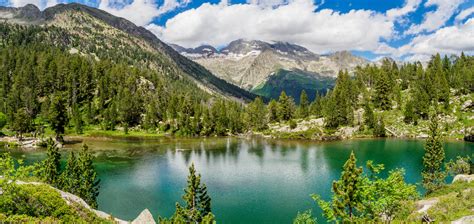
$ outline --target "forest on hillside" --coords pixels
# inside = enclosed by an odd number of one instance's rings
[[[36,35],[39,28],[32,28],[15,25],[1,24],[0,29],[0,93],[0,111],[3,125],[20,137],[25,134],[42,135],[47,130],[53,130],[59,139],[67,132],[81,134],[85,127],[94,127],[103,130],[122,130],[127,133],[130,128],[152,132],[165,132],[180,136],[219,136],[243,133],[250,131],[262,131],[268,128],[268,124],[276,122],[293,122],[295,118],[324,117],[326,129],[335,129],[341,126],[355,126],[354,111],[362,108],[364,112],[364,126],[377,131],[383,123],[383,117],[377,117],[372,110],[387,111],[394,110],[402,112],[405,123],[416,125],[419,120],[427,120],[431,112],[451,114],[450,101],[454,96],[470,94],[474,91],[474,57],[465,55],[441,58],[439,54],[433,56],[427,67],[423,68],[420,62],[399,65],[385,58],[381,66],[371,65],[356,68],[353,77],[346,71],[340,71],[334,88],[323,95],[317,94],[314,101],[310,102],[307,95],[303,90],[297,106],[294,99],[282,92],[278,100],[272,100],[266,105],[260,97],[247,105],[210,95],[197,87],[191,80],[174,75],[169,76],[142,66],[136,66],[128,60],[111,55],[105,59],[98,59],[90,55],[72,54],[68,48],[54,46],[43,41],[55,33],[60,35],[60,31],[55,31],[47,38]]]

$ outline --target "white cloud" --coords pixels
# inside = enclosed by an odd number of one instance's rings
[[[463,51],[470,54],[474,53],[474,18],[468,20],[463,24],[455,25],[442,28],[431,34],[418,36],[412,39],[410,43],[399,48],[399,55],[408,55],[408,58],[429,58],[429,56],[436,53],[447,54],[459,54]]]
[[[388,10],[386,13],[387,17],[394,19],[404,16],[410,13],[415,11],[421,3],[421,0],[406,0],[404,6],[400,8],[396,8]]]
[[[424,5],[425,8],[432,7],[434,6],[438,8],[434,11],[427,12],[424,16],[424,20],[421,24],[413,25],[404,33],[407,34],[416,34],[420,32],[431,32],[445,25],[446,21],[447,21],[452,17],[456,10],[465,0],[428,0]]]
[[[393,23],[383,14],[368,10],[352,10],[346,13],[341,13],[328,9],[318,10],[314,2],[310,0],[295,0],[276,7],[267,7],[257,4],[237,4],[231,5],[206,3],[197,8],[185,11],[168,20],[163,28],[152,24],[148,28],[165,41],[182,45],[186,47],[194,47],[201,44],[210,44],[216,46],[221,46],[239,38],[264,40],[265,41],[286,41],[302,45],[316,52],[325,52],[339,50],[374,50],[378,48],[381,40],[391,38],[394,32]]]
[[[471,8],[468,8],[460,12],[455,18],[456,21],[459,22],[467,18],[472,14],[474,13],[474,7],[469,7]]]
[[[117,2],[112,2],[108,0],[102,0],[99,5],[98,8],[108,12],[116,16],[122,17],[127,19],[139,26],[143,26],[151,23],[154,18],[160,15],[173,10],[179,7],[182,7],[188,4],[191,0],[165,0],[162,6],[158,6],[154,0],[134,0],[129,4],[117,4]],[[122,7],[115,7],[118,5],[125,5]]]
[[[288,1],[286,0],[247,0],[247,3],[261,6],[262,7],[275,7],[283,5],[288,3]]]

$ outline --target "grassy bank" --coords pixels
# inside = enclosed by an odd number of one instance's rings
[[[406,202],[403,207],[404,209],[394,221],[394,223],[419,222],[421,221],[423,216],[425,215],[435,222],[438,223],[444,223],[460,219],[462,217],[474,215],[474,181],[469,182],[456,182],[452,184],[449,184],[427,196],[423,200]],[[425,212],[420,212],[422,205],[431,205]]]

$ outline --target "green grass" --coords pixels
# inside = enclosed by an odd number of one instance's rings
[[[110,221],[100,218],[90,211],[77,203],[73,203],[69,204],[61,197],[60,193],[49,186],[44,184],[35,185],[31,184],[23,184],[19,185],[15,184],[5,189],[0,200],[0,222],[3,223],[114,223]]]
[[[95,137],[99,137],[120,138],[128,138],[132,137],[137,138],[152,138],[161,137],[165,136],[166,133],[162,132],[153,132],[145,130],[140,130],[136,129],[130,130],[126,133],[122,130],[102,130],[99,128],[95,126],[90,126],[86,128],[85,128],[82,134],[71,133],[67,133],[68,136],[74,136]]]
[[[472,188],[474,188],[474,182],[469,182],[471,183],[465,182],[456,182],[452,184],[448,184],[442,187],[441,189],[437,190],[426,197],[429,198],[436,197],[452,193],[456,193],[465,189]]]
[[[439,201],[427,211],[427,215],[437,223],[443,223],[456,220],[462,217],[467,216],[474,215],[474,182],[469,183],[465,182],[456,182],[456,183],[444,185],[444,187],[425,197],[425,199],[430,199],[437,198]],[[402,209],[397,215],[394,223],[420,222],[423,214],[417,212],[418,209],[415,205],[415,201],[407,201],[403,207],[402,205]]]

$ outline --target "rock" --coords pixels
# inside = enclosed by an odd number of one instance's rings
[[[142,211],[136,219],[132,221],[132,224],[156,224],[156,223],[151,213],[148,209],[146,209]]]
[[[339,133],[343,139],[350,138],[352,137],[355,132],[359,130],[359,126],[355,126],[357,127],[344,127],[340,128],[338,132],[339,132]]]
[[[472,216],[466,216],[456,220],[450,223],[455,224],[459,224],[474,223],[474,215],[470,215]]]
[[[472,100],[468,99],[470,100],[465,101],[461,106],[461,110],[464,111],[468,111],[473,109],[474,108],[474,104],[473,104]]]
[[[112,216],[111,215],[102,211],[96,210],[92,208],[81,198],[75,195],[68,192],[65,192],[49,185],[48,186],[55,190],[59,192],[63,200],[69,205],[75,203],[76,203],[82,206],[92,212],[99,217],[104,219],[108,219]],[[18,184],[22,184],[41,185],[45,183],[35,182],[29,182],[19,181],[19,180],[15,182]],[[114,218],[114,222],[118,224],[128,224],[129,222],[116,218]]]
[[[420,138],[424,139],[429,137],[428,134],[423,133],[419,134],[416,138]]]
[[[432,198],[434,199],[429,199],[417,201],[416,204],[419,209],[416,211],[419,213],[426,213],[427,210],[428,212],[428,209],[435,205],[439,202],[439,199],[437,198]]]
[[[460,175],[456,175],[453,180],[452,183],[461,181],[463,182],[467,182],[469,183],[474,180],[474,174],[469,175],[463,174],[458,174]]]
[[[464,138],[464,141],[473,142],[474,142],[474,134],[468,134],[470,135],[466,135]]]

